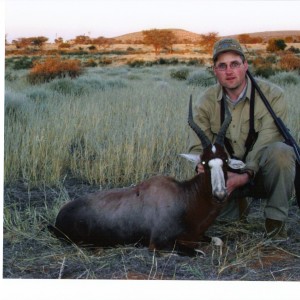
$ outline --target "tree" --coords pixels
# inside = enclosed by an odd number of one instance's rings
[[[38,36],[40,37],[34,37],[30,38],[31,40],[31,44],[34,46],[36,46],[40,48],[44,45],[44,43],[48,41],[48,38],[43,36]]]
[[[26,48],[30,46],[39,47],[40,49],[47,40],[48,42],[48,38],[43,36],[39,36],[39,37],[19,38],[17,40],[13,40],[12,43],[13,44],[19,49],[22,48]]]
[[[215,43],[219,38],[218,37],[218,33],[216,32],[211,32],[206,35],[204,34],[201,35],[200,45],[204,50],[205,51],[211,53],[213,49],[213,47]]]
[[[262,37],[258,36],[254,37],[252,37],[248,34],[241,34],[237,36],[237,40],[238,39],[240,43],[245,44],[254,44],[261,43],[263,41]]]
[[[251,42],[251,38],[249,34],[239,34],[237,38],[241,44],[245,44],[249,43],[250,40]]]
[[[102,36],[99,37],[94,39],[92,39],[92,43],[99,46],[103,48],[107,48],[111,46],[113,44],[114,40],[113,38],[106,38]]]
[[[91,44],[91,40],[89,36],[81,35],[77,36],[76,36],[74,41],[76,45],[77,44]]]
[[[62,37],[59,37],[54,40],[55,44],[62,44],[64,41]]]
[[[18,38],[17,40],[13,40],[12,43],[13,44],[15,45],[17,49],[24,48],[28,47],[31,43],[31,40],[28,38]]]
[[[176,41],[177,40],[174,34],[171,30],[167,30],[151,29],[153,30],[142,31],[144,37],[143,39],[143,43],[149,45],[153,45],[156,56],[160,53],[161,49],[165,48],[166,49],[170,52],[172,52],[172,47],[173,45]]]
[[[272,52],[276,52],[282,50],[284,50],[287,46],[284,41],[283,39],[270,39],[268,42],[268,44],[266,48],[267,51]]]

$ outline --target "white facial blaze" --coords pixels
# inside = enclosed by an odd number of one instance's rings
[[[216,149],[215,145],[212,145],[212,150],[211,148],[212,152],[212,153],[216,153]]]
[[[213,195],[221,199],[225,197],[227,192],[225,184],[225,180],[223,171],[222,166],[223,166],[223,162],[220,158],[216,158],[209,161],[209,166],[211,170],[211,175],[212,193]]]

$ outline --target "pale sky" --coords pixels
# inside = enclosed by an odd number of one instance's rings
[[[221,35],[226,35],[266,31],[289,30],[300,30],[300,1],[253,1],[237,0],[233,1],[176,0],[87,0],[5,0],[5,31],[8,41],[21,37],[46,36],[51,42],[57,37],[61,37],[66,40],[85,34],[91,37],[115,37],[128,33],[155,28],[159,29],[178,28],[201,34],[211,32],[217,32]]]

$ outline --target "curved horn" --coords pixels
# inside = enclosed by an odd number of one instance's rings
[[[198,125],[194,122],[193,118],[192,107],[192,94],[190,97],[189,107],[188,122],[189,125],[197,135],[199,138],[202,144],[203,148],[204,149],[210,145],[211,143],[207,136],[205,134]]]
[[[225,113],[226,117],[220,129],[216,138],[216,139],[215,143],[220,145],[220,146],[224,147],[224,140],[228,127],[232,120],[232,117],[229,111],[228,106],[225,102]]]

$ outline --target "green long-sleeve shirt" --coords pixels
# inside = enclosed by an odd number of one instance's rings
[[[254,111],[255,131],[259,133],[257,140],[253,148],[248,154],[246,160],[246,169],[252,170],[256,173],[259,168],[259,160],[264,148],[273,142],[282,141],[283,139],[276,126],[272,117],[260,97],[256,90],[255,95],[255,107]],[[207,89],[194,104],[193,110],[194,120],[205,133],[210,140],[214,143],[217,134],[220,128],[220,107],[223,91],[219,83]],[[234,156],[241,160],[246,150],[245,143],[249,130],[249,115],[251,88],[252,87],[251,80],[247,77],[247,88],[245,100],[239,101],[235,106],[231,103],[227,102],[232,116],[232,121],[227,131],[226,136],[229,140],[232,146],[234,152]],[[271,105],[276,115],[286,122],[288,108],[286,100],[282,89],[275,85],[261,80],[256,80],[259,86]],[[190,153],[202,154],[202,146],[196,134],[190,129],[189,134],[188,149]]]

